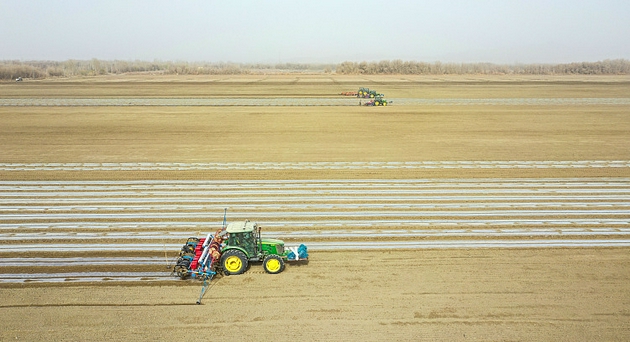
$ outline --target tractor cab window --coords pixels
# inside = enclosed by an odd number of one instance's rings
[[[230,233],[228,240],[228,245],[233,246],[237,246],[244,249],[249,255],[255,255],[257,251],[256,241],[254,233],[250,231],[251,232],[234,233]]]
[[[240,235],[242,234],[237,234],[231,233],[233,234],[229,234],[228,243],[228,245],[237,246],[241,245],[241,240]]]
[[[247,233],[243,233],[243,241],[242,239],[243,246],[247,251],[250,255],[254,255],[256,252],[256,244],[254,236],[252,232],[245,232]]]

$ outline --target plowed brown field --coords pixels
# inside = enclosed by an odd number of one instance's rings
[[[108,107],[0,106],[0,163],[162,163],[512,161],[630,160],[630,108],[625,105],[508,105],[396,106],[396,98],[630,98],[629,77],[425,77],[380,77],[297,75],[266,76],[158,77],[138,76],[0,83],[0,98],[89,98],[320,97],[324,100],[365,85],[386,94],[395,104],[387,107],[302,107],[114,106]],[[308,265],[291,265],[280,275],[270,276],[253,266],[245,275],[217,278],[204,298],[204,305],[194,305],[201,286],[197,282],[137,283],[25,283],[0,286],[0,340],[261,340],[532,341],[628,341],[630,335],[630,248],[449,249],[312,252]],[[223,180],[521,178],[528,179],[630,177],[630,167],[595,168],[389,169],[162,171],[0,171],[1,181],[79,180]],[[147,268],[129,266],[128,271],[170,272],[156,265]],[[33,264],[32,274],[45,269]]]

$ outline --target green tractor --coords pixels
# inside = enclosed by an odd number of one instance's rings
[[[388,101],[379,96],[365,103],[364,106],[387,106],[387,105],[392,103],[392,101]]]
[[[386,96],[383,94],[381,94],[374,90],[370,90],[369,88],[362,88],[364,87],[360,88],[357,94],[357,97],[362,98],[373,98]]]
[[[282,240],[261,238],[261,228],[255,223],[247,220],[242,222],[234,222],[229,224],[226,228],[226,232],[229,234],[221,253],[220,265],[225,275],[236,275],[244,273],[247,269],[250,262],[262,262],[263,267],[266,272],[272,274],[277,274],[283,271],[287,261],[296,261],[309,259],[306,246],[302,244],[298,247],[290,247],[285,249],[285,245]]]
[[[232,223],[226,226],[224,217],[223,228],[217,231],[215,235],[208,234],[206,238],[190,237],[182,248],[172,273],[183,279],[190,277],[204,281],[197,304],[201,304],[202,299],[211,281],[217,273],[222,272],[226,275],[236,275],[244,273],[251,262],[261,262],[266,272],[272,274],[277,274],[283,271],[287,261],[308,261],[307,247],[303,244],[298,247],[285,247],[284,241],[273,239],[261,239],[261,227],[248,220]]]
[[[388,102],[388,101],[379,96],[376,96],[374,100],[374,106],[387,106]]]
[[[376,91],[372,90],[371,89],[368,93],[370,98],[383,97],[386,95],[378,93]]]

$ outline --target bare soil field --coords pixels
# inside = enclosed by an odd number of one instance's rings
[[[630,113],[628,105],[396,105],[396,98],[435,99],[539,99],[630,98],[630,80],[627,76],[585,77],[466,76],[424,77],[392,76],[270,75],[191,77],[133,75],[64,80],[50,80],[0,84],[0,99],[119,98],[258,98],[291,97],[333,98],[364,85],[384,93],[395,103],[389,107],[163,106],[0,106],[0,180],[20,185],[38,181],[140,181],[393,180],[524,180],[618,181],[626,185],[628,176]],[[162,340],[214,338],[225,340],[309,340],[570,341],[625,341],[630,339],[630,248],[469,248],[330,250],[312,251],[308,264],[289,265],[283,273],[272,277],[254,265],[245,275],[217,278],[199,306],[194,304],[201,286],[198,282],[176,281],[21,283],[0,285],[0,340]],[[328,168],[304,167],[180,170],[86,171],[46,168],[49,164],[154,163],[270,163],[324,163],[382,163],[387,167]],[[406,162],[502,162],[620,161],[592,167],[522,167],[454,168],[388,167]],[[72,272],[81,267],[33,265],[29,267],[0,267],[0,273]],[[1,234],[18,236],[25,221],[4,219]],[[623,185],[617,190],[622,198],[610,208],[622,212],[612,218],[626,219],[627,190]],[[128,272],[171,272],[162,265],[124,267]],[[40,252],[41,258],[89,256],[89,252]],[[96,252],[105,257],[140,257],[146,252]],[[36,243],[32,238],[2,241],[3,246]],[[0,258],[29,257],[29,251],[0,253]],[[7,215],[12,208],[9,198],[0,210]],[[15,164],[37,166],[18,171]],[[148,256],[164,258],[164,253],[152,251]],[[106,267],[93,267],[100,271],[117,271]],[[72,233],[71,227],[56,231]],[[609,240],[628,238],[622,234]]]
[[[628,335],[628,250],[602,249],[540,249],[536,250],[450,250],[311,253],[310,264],[289,268],[277,276],[268,275],[254,267],[244,275],[218,278],[205,296],[203,305],[194,305],[200,289],[199,283],[156,286],[95,285],[30,286],[2,289],[2,340],[122,340],[181,340],[211,338],[225,340],[316,340],[327,341],[348,340],[509,341],[545,340],[550,341],[624,341]]]

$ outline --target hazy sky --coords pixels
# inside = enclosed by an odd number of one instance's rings
[[[630,0],[495,0],[440,1],[364,0],[347,1],[337,0],[250,0],[201,1],[143,0],[0,0],[0,59],[37,60],[98,59],[231,62],[311,62],[374,61],[398,59],[431,62],[556,63],[625,58],[630,60]]]

